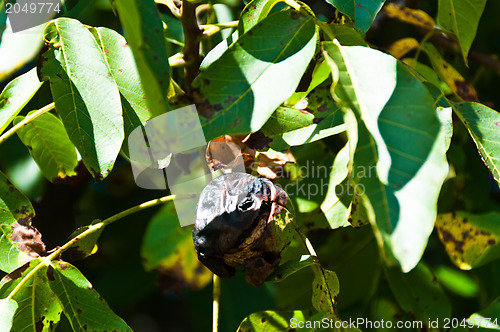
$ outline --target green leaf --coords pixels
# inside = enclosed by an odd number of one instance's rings
[[[128,147],[128,137],[133,130],[139,126],[143,125],[151,118],[146,101],[146,94],[144,90],[143,85],[139,84],[140,78],[132,51],[127,45],[125,38],[113,30],[106,28],[92,28],[90,29],[103,53],[109,67],[110,72],[116,83],[120,92],[123,115],[125,136],[124,145]]]
[[[60,261],[55,261],[48,268],[47,274],[50,287],[59,300],[63,307],[64,313],[68,319],[74,331],[82,332],[87,331],[132,331],[124,321],[113,312],[88,281],[77,268],[68,263]]]
[[[52,181],[69,176],[76,175],[75,168],[78,163],[77,153],[75,147],[69,138],[60,119],[50,113],[46,113],[31,121],[25,126],[19,129],[17,133],[23,144],[27,146],[31,155],[38,165],[43,175],[50,181]],[[15,125],[26,117],[20,116],[13,121]]]
[[[449,32],[455,35],[458,39],[464,61],[467,65],[467,56],[477,31],[478,24],[486,3],[486,0],[476,0],[472,1],[466,0],[439,0],[438,5],[437,22],[440,27]]]
[[[498,222],[500,215],[498,212],[491,212],[487,214],[472,214],[464,212],[457,212],[455,213],[440,214],[436,221],[436,227],[440,238],[443,243],[448,254],[454,263],[462,269],[469,270],[500,258],[500,229]]]
[[[26,253],[20,250],[16,242],[20,234],[15,234],[13,230],[22,228],[19,223],[25,224],[29,224],[35,213],[30,201],[12,184],[2,172],[0,172],[0,227],[1,231],[0,238],[0,270],[7,272],[11,272],[32,258]]]
[[[80,239],[66,251],[70,260],[77,260],[85,258],[96,252],[97,247],[96,244],[98,239],[104,228],[102,224],[97,226],[94,226],[94,228],[100,226],[97,230],[89,234],[87,233],[82,239],[80,236]],[[93,226],[83,226],[74,231],[70,236],[71,240],[77,237],[84,232],[90,229]],[[98,220],[93,220],[92,225],[98,224],[102,221]]]
[[[328,25],[341,45],[346,46],[354,46],[358,45],[363,46],[369,46],[364,39],[363,35],[352,27],[348,25],[342,24],[331,24]]]
[[[500,330],[500,298],[497,298],[485,309],[477,313],[472,314],[468,319],[468,323],[472,324],[475,326],[490,329],[496,330]]]
[[[7,332],[11,331],[13,317],[16,311],[18,306],[16,302],[14,300],[10,299],[0,299],[0,331],[3,332]]]
[[[443,290],[428,267],[423,264],[419,264],[415,269],[410,272],[405,274],[396,268],[387,268],[386,273],[391,289],[398,302],[405,312],[415,319],[424,321],[424,325],[430,319],[434,319],[439,318],[442,325],[442,319],[451,317],[451,305]]]
[[[310,320],[312,315],[308,312],[304,311],[296,310],[294,311],[263,311],[252,313],[243,320],[238,328],[237,332],[249,332],[272,331],[287,331],[294,330],[306,321]],[[311,331],[314,329],[301,329],[301,331]]]
[[[167,275],[172,279],[186,285],[192,289],[200,289],[207,285],[212,279],[212,273],[199,262],[192,241],[192,227],[180,227],[178,218],[173,204],[169,203],[162,208],[159,213],[155,215],[149,224],[146,232],[141,250],[144,266],[147,271],[156,269]],[[175,284],[171,286],[175,289]]]
[[[345,125],[343,122],[342,113],[334,102],[330,92],[331,80],[328,80],[311,91],[307,97],[307,107],[303,109],[280,107],[273,113],[262,129],[266,137],[272,140],[269,144],[269,147],[277,151],[282,151],[287,149],[291,146],[296,146],[314,142],[323,138],[336,134],[345,130]]]
[[[0,46],[0,68],[0,81],[2,81],[14,74],[19,70],[29,63],[34,60],[43,45],[43,34],[44,24],[39,25],[26,30],[13,33],[10,23],[2,34]]]
[[[207,141],[224,134],[254,132],[260,129],[278,106],[293,94],[315,50],[317,35],[317,30],[312,17],[294,10],[288,10],[271,15],[259,23],[239,38],[237,42],[231,45],[221,57],[213,63],[194,80],[193,86],[199,90],[204,102],[198,106]]]
[[[45,80],[49,79],[52,93],[57,111],[61,116],[62,121],[70,138],[81,154],[84,164],[96,180],[101,180],[107,176],[113,167],[116,158],[120,150],[124,137],[122,111],[119,92],[116,84],[111,75],[105,58],[91,33],[77,20],[65,18],[60,18],[50,22],[46,27],[45,36],[49,43],[48,49],[41,55],[43,62],[41,74]]]
[[[496,111],[488,107],[478,103],[465,102],[454,105],[453,109],[462,122],[466,127],[475,143],[483,161],[489,169],[496,181],[500,183],[500,114]]]
[[[339,10],[342,13],[348,16],[353,20],[355,24],[355,28],[363,33],[367,31],[371,25],[375,17],[382,7],[385,0],[325,0]]]
[[[37,77],[36,68],[35,68],[11,81],[4,89],[0,95],[0,135],[15,117],[31,99],[41,86],[42,84]]]
[[[253,0],[248,3],[242,11],[240,15],[240,19],[238,25],[238,34],[242,35],[253,27],[269,15],[273,7],[277,4],[285,0]]]
[[[302,255],[301,257],[295,258],[288,261],[278,267],[265,281],[272,282],[279,282],[298,271],[304,268],[312,265],[317,263],[317,258],[313,256],[307,255]]]
[[[315,273],[315,277],[313,281],[312,287],[313,291],[312,298],[312,303],[314,307],[319,311],[328,313],[333,316],[336,316],[336,305],[337,299],[339,292],[339,281],[336,274],[334,272],[321,268]]]
[[[41,259],[36,259],[16,270],[5,277],[0,284],[0,292],[2,296],[7,296],[23,282],[22,286],[18,288],[12,298],[20,305],[13,319],[12,331],[54,331],[60,319],[62,308],[57,298],[49,286],[47,275],[47,266],[43,265],[40,269],[34,270],[35,267],[42,263]]]
[[[436,277],[438,282],[450,291],[462,297],[473,298],[477,296],[479,292],[479,283],[474,276],[464,271],[461,271],[453,267],[441,265],[432,270]]]
[[[442,133],[433,100],[422,83],[411,75],[404,66],[393,57],[372,49],[357,46],[343,47],[337,43],[325,42],[323,46],[332,67],[332,73],[339,72],[339,82],[335,90],[335,94],[346,113],[345,120],[348,126],[348,134],[353,163],[350,169],[350,175],[355,184],[356,191],[362,194],[363,202],[374,225],[379,244],[383,249],[387,260],[392,263],[395,258],[406,272],[415,267],[421,257],[433,228],[436,215],[436,202],[443,182],[448,172]],[[375,167],[377,172],[367,172]]]
[[[165,40],[163,33],[163,24],[159,16],[159,13],[153,0],[138,0],[132,1],[120,0],[116,0],[115,3],[124,31],[126,39],[132,50],[145,94],[149,112],[152,117],[160,115],[171,109],[166,101],[170,80],[170,70]]]

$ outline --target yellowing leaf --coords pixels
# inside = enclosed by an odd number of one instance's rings
[[[419,43],[416,39],[412,38],[405,38],[398,40],[390,45],[388,52],[395,57],[395,58],[400,59],[406,54],[412,50],[417,48],[419,47]]]
[[[434,29],[436,24],[433,18],[425,12],[421,10],[408,8],[398,4],[392,3],[387,3],[384,8],[384,10],[389,16],[397,19],[403,22],[427,29]]]
[[[424,43],[422,46],[422,50],[426,52],[431,62],[434,69],[440,78],[451,88],[454,93],[465,101],[478,101],[477,93],[473,86],[463,78],[463,76],[453,67],[443,59],[435,47],[429,43]]]
[[[497,223],[500,218],[500,214],[496,212],[492,212],[487,214],[477,215],[464,212],[451,213],[441,214],[437,216],[436,226],[440,240],[442,241],[448,254],[454,263],[461,269],[468,270],[479,266],[496,259],[500,258],[500,247],[499,243],[500,235],[500,225]]]

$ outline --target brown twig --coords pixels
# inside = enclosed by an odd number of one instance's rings
[[[183,56],[186,64],[185,69],[185,88],[188,93],[191,91],[191,85],[198,72],[200,63],[201,64],[199,39],[202,34],[202,30],[199,28],[196,17],[196,5],[188,0],[183,0],[182,3],[181,18],[185,39],[185,46],[183,52]]]

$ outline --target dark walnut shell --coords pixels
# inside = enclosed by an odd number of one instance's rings
[[[193,241],[200,261],[214,273],[223,278],[229,278],[235,275],[235,267],[244,265],[247,282],[255,286],[262,284],[265,280],[279,265],[281,258],[281,253],[289,244],[293,235],[293,211],[286,192],[273,184],[269,179],[258,178],[246,173],[229,173],[212,180],[201,193],[196,212],[196,218],[193,230]]]

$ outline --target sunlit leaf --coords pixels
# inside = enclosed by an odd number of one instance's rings
[[[37,77],[36,68],[33,68],[32,70],[16,78],[5,87],[0,96],[0,135],[10,123],[29,101],[38,90],[42,84]]]
[[[60,178],[76,175],[75,168],[78,163],[77,153],[75,147],[69,138],[60,119],[50,113],[46,113],[29,122],[30,123],[18,130],[17,133],[24,145],[28,147],[30,154],[37,163],[42,173],[50,182]],[[20,116],[14,120],[14,124],[16,124],[25,118]]]
[[[477,280],[475,280],[474,276],[467,273],[467,272],[458,270],[454,267],[444,266],[439,266],[433,270],[438,282],[452,292],[460,296],[465,297],[472,298],[478,295],[479,289],[479,285]]]
[[[312,315],[305,311],[295,310],[297,311],[262,311],[253,313],[245,318],[241,323],[237,330],[240,332],[281,331],[290,331],[290,329],[295,329],[299,327],[299,324],[304,324],[303,327],[305,327],[305,321],[309,321]],[[301,329],[301,331],[309,331],[313,329]]]
[[[472,1],[468,0],[439,0],[438,4],[437,23],[444,29],[454,34],[458,39],[464,61],[467,65],[467,57],[469,50],[476,35],[478,24],[486,3],[486,0],[476,0]]]
[[[500,298],[497,298],[485,309],[477,313],[472,314],[467,321],[469,323],[475,326],[488,329],[496,330],[500,330]]]
[[[317,34],[313,18],[296,10],[288,10],[271,15],[248,31],[226,50],[220,58],[213,63],[194,80],[193,85],[200,93],[203,100],[197,107],[200,113],[206,139],[210,140],[223,134],[256,132],[261,127],[280,104],[293,94],[315,50]]]
[[[110,72],[116,83],[120,92],[123,111],[124,128],[125,134],[124,144],[128,145],[128,136],[138,126],[144,125],[151,116],[146,101],[146,95],[142,84],[138,84],[140,78],[131,48],[127,46],[125,38],[113,30],[106,28],[91,28],[90,30],[94,36],[104,55],[109,67]]]
[[[443,243],[448,254],[454,263],[462,269],[467,270],[474,268],[496,259],[500,258],[500,228],[497,221],[499,220],[500,216],[497,212],[491,212],[487,214],[472,214],[464,212],[457,212],[455,213],[448,213],[439,215],[436,222],[436,227],[440,238]]]
[[[457,103],[453,109],[468,130],[476,145],[483,161],[489,169],[496,181],[500,183],[500,114],[496,111],[484,105],[476,103]]]
[[[170,80],[170,70],[167,51],[163,31],[163,24],[159,16],[159,13],[153,0],[136,0],[132,1],[116,0],[115,4],[122,23],[126,39],[132,50],[145,94],[149,112],[153,117],[164,113],[171,109],[166,101]]]
[[[42,262],[39,258],[31,261],[26,265],[11,273],[5,277],[0,284],[0,296],[7,296],[16,289],[16,291],[12,299],[16,301],[20,306],[15,314],[11,331],[54,331],[60,319],[62,308],[55,295],[49,287],[47,275],[47,266],[44,265],[40,268],[36,267]]]
[[[1,37],[0,50],[0,72],[0,82],[13,74],[35,58],[40,49],[43,45],[43,25],[39,25],[35,27],[14,33],[10,24],[9,21]]]
[[[63,307],[64,313],[71,325],[74,331],[104,331],[104,330],[121,332],[124,331],[132,331],[122,319],[115,314],[79,270],[70,264],[62,261],[54,261],[48,268],[47,275],[50,287],[57,297]]]
[[[116,158],[120,150],[124,136],[122,110],[118,88],[111,75],[104,56],[92,35],[85,26],[76,20],[65,18],[59,18],[48,24],[45,31],[46,38],[49,43],[47,50],[41,55],[43,64],[40,70],[44,79],[49,80],[57,112],[59,113],[70,138],[81,154],[84,164],[96,180],[101,180],[107,176],[113,167]]]
[[[12,326],[13,317],[16,311],[18,306],[16,302],[14,300],[10,299],[0,299],[0,331],[10,331]]]
[[[366,32],[370,27],[375,17],[382,7],[385,1],[386,0],[325,0],[339,10],[342,13],[350,17],[354,21],[356,29],[360,30],[362,32]]]
[[[369,211],[370,221],[375,223],[377,238],[389,262],[396,258],[404,271],[410,271],[419,261],[425,248],[435,220],[437,199],[443,182],[448,170],[440,124],[432,98],[420,81],[413,77],[395,58],[372,49],[357,46],[347,47],[325,42],[323,46],[327,57],[331,60],[332,72],[339,72],[340,80],[335,90],[335,94],[346,111],[345,119],[348,126],[349,143],[353,159],[350,175],[355,184],[356,189],[363,197],[363,202]],[[377,170],[376,175],[367,171],[373,168]]]
[[[339,281],[336,274],[334,272],[324,269],[317,269],[319,270],[315,273],[315,277],[312,286],[313,291],[312,300],[312,304],[317,310],[321,312],[325,312],[333,316],[336,316],[336,305],[337,299],[339,292]]]

